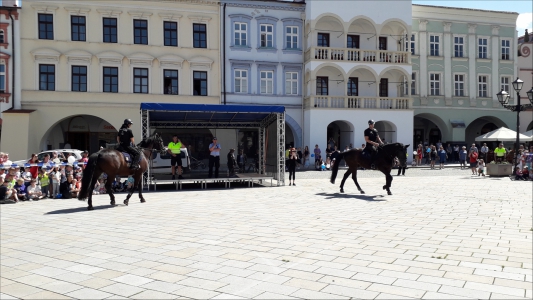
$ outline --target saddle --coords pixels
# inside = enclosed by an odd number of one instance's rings
[[[122,147],[119,144],[115,149],[120,152],[121,152],[123,156],[125,161],[126,161],[128,167],[131,167],[132,163],[133,162],[132,157],[129,153],[124,151]]]

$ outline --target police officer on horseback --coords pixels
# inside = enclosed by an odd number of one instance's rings
[[[366,142],[366,146],[363,151],[366,156],[369,156],[371,164],[371,169],[375,169],[374,161],[377,153],[376,147],[377,147],[383,143],[378,134],[378,131],[374,128],[374,124],[375,124],[374,120],[369,120],[368,122],[369,128],[365,129],[364,133],[364,137]]]
[[[118,129],[117,141],[119,144],[119,149],[126,152],[131,155],[132,159],[131,168],[132,170],[136,170],[140,168],[139,164],[139,160],[141,156],[139,151],[134,145],[134,137],[131,129],[130,128],[133,123],[132,123],[131,119],[125,119],[123,124],[119,130]]]

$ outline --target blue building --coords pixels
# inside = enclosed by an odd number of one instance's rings
[[[222,4],[222,28],[226,28],[221,47],[222,51],[222,97],[221,102],[230,105],[240,104],[257,105],[282,105],[286,107],[286,144],[301,148],[303,133],[303,79],[303,33],[305,6],[304,2],[262,1],[224,0]],[[238,140],[244,140],[244,136]]]

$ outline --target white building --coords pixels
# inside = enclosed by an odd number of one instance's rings
[[[405,46],[405,37],[411,35],[412,9],[411,1],[349,1],[350,9],[347,9],[347,1],[308,1],[306,5],[306,15],[304,37],[306,48],[304,55],[305,72],[304,81],[305,92],[304,107],[304,144],[313,149],[316,144],[325,149],[327,140],[331,137],[341,149],[350,144],[359,148],[364,142],[363,130],[368,128],[368,120],[373,119],[382,139],[388,142],[399,142],[411,144],[413,128],[413,117],[412,100],[406,87],[410,84],[411,74],[411,53]]]

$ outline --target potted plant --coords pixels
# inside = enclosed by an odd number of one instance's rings
[[[494,176],[507,176],[512,175],[512,165],[507,162],[497,163],[496,164],[494,160],[490,163],[486,164],[487,175]]]

